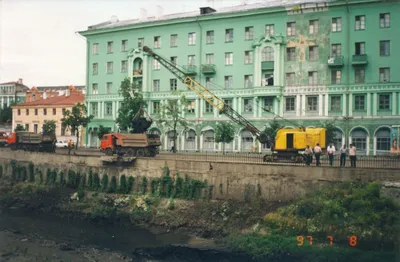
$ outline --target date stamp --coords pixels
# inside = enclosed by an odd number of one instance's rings
[[[307,236],[305,237],[301,235],[299,236],[297,236],[297,246],[299,246],[299,247],[304,245],[305,241],[307,241],[309,245],[313,245],[313,237],[311,236]],[[357,236],[352,235],[354,236],[350,236],[348,240],[348,244],[353,247],[355,247],[357,244]],[[327,236],[326,244],[332,245],[334,244],[334,240],[333,236]]]

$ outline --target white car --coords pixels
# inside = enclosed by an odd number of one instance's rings
[[[64,141],[57,141],[56,144],[56,148],[68,148],[68,143]]]

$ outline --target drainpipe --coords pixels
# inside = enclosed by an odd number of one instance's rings
[[[349,89],[350,59],[350,13],[348,4],[348,0],[346,0],[346,10],[347,10],[346,14],[347,24],[346,28],[347,32],[346,31],[347,37],[347,61],[346,66],[347,64],[346,75],[346,89],[345,93],[346,99],[346,115],[344,119],[345,119],[345,144],[348,144],[349,138],[349,133],[348,135],[349,129],[349,114],[350,110],[349,105]]]
[[[197,15],[196,20],[200,28],[200,32],[199,43],[200,41],[199,48],[199,53],[200,59],[198,60],[199,62],[200,67],[199,72],[199,81],[201,84],[201,76],[202,78],[201,71],[202,53],[202,46],[203,42],[202,41],[203,29],[199,21],[199,15],[198,17]],[[200,142],[201,130],[198,129],[199,131],[197,142],[198,143],[197,147],[200,152]],[[198,126],[199,124],[199,120],[198,118],[196,122]],[[201,103],[203,103],[202,99],[197,100]],[[199,110],[201,110],[201,106],[199,104]],[[198,113],[199,117],[200,117],[200,112]]]

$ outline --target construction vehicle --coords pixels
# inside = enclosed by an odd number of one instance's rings
[[[6,132],[0,131],[0,147],[3,147],[7,145],[7,140],[8,136]]]
[[[141,107],[132,120],[132,133],[117,133],[105,134],[101,140],[100,147],[101,151],[103,151],[108,158],[104,158],[103,162],[123,162],[126,158],[130,159],[133,157],[155,157],[159,152],[158,148],[161,144],[160,136],[156,134],[149,134],[145,133],[151,125],[153,121],[149,115],[143,107]],[[142,117],[145,113],[147,117]]]
[[[18,132],[13,132],[8,136],[7,141],[7,145],[13,150],[21,150],[35,152],[55,152],[56,136],[53,134],[40,133],[38,134],[32,132],[24,131],[16,131]]]
[[[159,135],[153,134],[142,134],[114,133],[109,134],[105,134],[101,140],[100,149],[108,156],[112,156],[115,154],[119,156],[134,157],[132,156],[145,157],[155,157],[159,152],[157,147],[161,145],[161,141]]]
[[[144,46],[143,51],[147,53],[161,64],[173,74],[190,89],[194,91],[198,95],[217,110],[220,114],[224,114],[234,122],[239,125],[244,127],[251,132],[253,136],[256,136],[259,142],[272,148],[274,152],[273,157],[275,160],[280,158],[285,159],[290,158],[297,161],[303,161],[300,153],[306,148],[306,144],[313,148],[318,142],[322,148],[325,148],[326,132],[325,128],[307,128],[301,127],[293,129],[282,129],[278,130],[276,137],[272,138],[263,133],[251,123],[222,100],[201,84],[185,73],[185,71],[175,64],[159,55],[146,46]],[[264,161],[268,158],[265,156]]]

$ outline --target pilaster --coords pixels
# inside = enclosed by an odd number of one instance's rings
[[[367,111],[367,116],[371,116],[371,110],[372,112],[371,107],[372,107],[371,102],[371,93],[367,93],[367,99],[366,103]]]
[[[253,117],[256,118],[257,116],[257,112],[259,107],[258,106],[258,97],[254,97],[253,100]]]
[[[329,95],[327,94],[325,94],[324,100],[325,98],[324,112],[324,116],[328,116],[329,114]]]
[[[352,116],[353,114],[353,109],[352,111],[353,107],[353,104],[352,106],[353,102],[353,95],[351,92],[349,95],[349,103],[348,101],[349,109],[350,109],[349,112],[349,116]]]
[[[343,109],[342,116],[346,116],[347,106],[347,98],[345,93],[343,96]]]
[[[377,93],[374,93],[373,96],[373,108],[372,106],[373,110],[372,115],[375,116],[377,115]]]
[[[318,99],[318,114],[319,116],[323,116],[323,103],[324,105],[323,95],[321,94],[319,94]]]
[[[301,109],[300,107],[301,116],[305,116],[306,112],[306,97],[307,96],[303,95],[301,97]]]
[[[396,100],[396,93],[394,92],[392,92],[392,115],[396,115],[396,108],[397,106],[396,103],[397,105]]]

